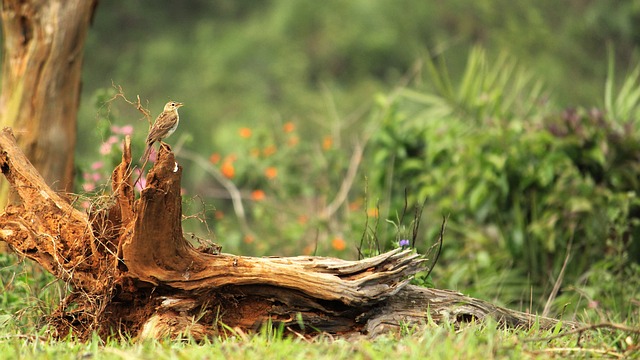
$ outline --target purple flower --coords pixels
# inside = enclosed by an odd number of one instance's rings
[[[410,241],[407,239],[403,239],[399,241],[399,246],[402,247],[406,247],[410,246]]]

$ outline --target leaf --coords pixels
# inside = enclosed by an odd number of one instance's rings
[[[0,327],[6,327],[11,321],[13,317],[12,316],[7,314],[2,314],[4,315],[0,315]]]
[[[486,161],[493,165],[494,169],[498,172],[503,170],[505,166],[507,158],[505,154],[499,154],[491,153],[485,156]]]
[[[469,195],[469,206],[472,211],[477,211],[486,198],[488,193],[488,189],[486,183],[482,182],[475,186]]]
[[[581,197],[573,197],[569,199],[568,203],[568,207],[571,212],[572,213],[589,212],[593,211],[593,207],[592,203],[589,199]]]

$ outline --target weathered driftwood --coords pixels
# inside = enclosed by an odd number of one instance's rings
[[[399,328],[402,324],[423,324],[427,321],[462,323],[474,319],[493,318],[507,326],[527,327],[536,320],[535,316],[502,308],[452,291],[421,288],[407,284],[412,275],[423,269],[425,259],[409,250],[397,249],[372,258],[356,261],[310,256],[257,258],[218,253],[209,248],[195,248],[182,237],[180,183],[182,169],[167,146],[161,147],[157,161],[147,177],[147,184],[139,199],[135,200],[131,178],[131,154],[129,140],[125,141],[122,161],[112,174],[112,194],[98,202],[87,215],[75,209],[68,200],[52,191],[18,148],[9,128],[0,132],[0,168],[21,201],[8,207],[0,217],[0,238],[8,243],[16,252],[37,262],[57,277],[71,283],[73,290],[50,318],[60,337],[71,331],[82,337],[98,330],[103,335],[116,332],[146,337],[174,336],[187,331],[196,338],[236,329],[247,331],[255,330],[266,323],[283,324],[290,330],[309,333],[358,334],[374,335]],[[553,319],[537,318],[542,327],[551,327],[557,322]]]

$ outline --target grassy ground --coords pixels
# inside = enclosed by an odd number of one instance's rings
[[[373,339],[362,337],[342,338],[326,335],[309,339],[294,335],[285,335],[278,329],[265,330],[253,335],[239,333],[228,339],[212,339],[204,343],[197,343],[191,340],[139,341],[122,336],[105,341],[96,337],[84,343],[71,338],[58,341],[48,339],[45,317],[56,305],[64,292],[64,284],[52,280],[51,276],[41,272],[31,263],[16,263],[18,259],[13,255],[0,254],[0,359],[215,359],[220,358],[245,359],[387,359],[391,358],[474,359],[566,358],[570,357],[640,358],[637,346],[639,339],[640,323],[637,319],[627,324],[628,329],[604,326],[586,330],[581,333],[559,333],[557,329],[549,331],[534,329],[524,330],[502,329],[494,323],[470,324],[458,330],[445,325],[428,325],[422,330],[405,328],[402,334],[384,336]]]
[[[487,359],[558,358],[575,357],[638,358],[639,354],[630,345],[639,338],[628,333],[607,329],[596,329],[583,333],[579,345],[577,333],[549,340],[553,332],[510,330],[499,329],[495,324],[473,324],[457,331],[443,326],[431,327],[419,332],[410,332],[397,336],[385,336],[374,339],[360,338],[345,339],[321,336],[311,340],[283,335],[278,332],[263,332],[252,336],[242,335],[224,340],[216,339],[200,344],[188,340],[180,341],[145,341],[115,340],[104,342],[96,338],[86,343],[80,343],[72,340],[60,341],[49,341],[26,335],[4,334],[0,343],[0,357],[7,359],[27,358],[38,359],[212,359],[220,358],[235,359],[376,359],[403,358],[456,359]]]

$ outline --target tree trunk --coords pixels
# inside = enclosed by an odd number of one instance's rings
[[[95,199],[92,212],[86,216],[52,191],[19,150],[9,129],[0,132],[0,169],[22,200],[21,204],[10,205],[0,217],[0,238],[8,243],[16,252],[36,261],[57,277],[70,283],[73,290],[50,318],[60,337],[71,331],[81,337],[88,337],[94,330],[104,335],[116,333],[142,337],[165,337],[189,333],[197,339],[238,329],[245,332],[256,330],[266,324],[283,324],[287,330],[303,333],[362,334],[375,335],[400,328],[403,324],[424,324],[430,320],[458,324],[476,319],[493,318],[506,326],[528,327],[537,321],[542,328],[554,326],[556,321],[502,308],[452,291],[421,288],[407,284],[413,275],[424,268],[425,259],[412,251],[398,249],[359,261],[307,256],[258,258],[223,254],[214,246],[195,247],[182,236],[180,184],[182,170],[167,145],[162,146],[139,199],[135,200],[130,176],[131,154],[129,139],[125,140],[122,162],[114,171],[112,177],[112,194]],[[576,325],[565,321],[564,326]]]
[[[10,126],[15,130],[19,145],[50,186],[58,191],[71,191],[73,183],[73,168],[76,137],[76,120],[81,84],[81,71],[84,41],[98,0],[3,0],[1,9],[3,38],[2,91],[0,95],[0,126]],[[8,184],[3,181],[0,193],[0,207],[4,207],[8,199]]]

